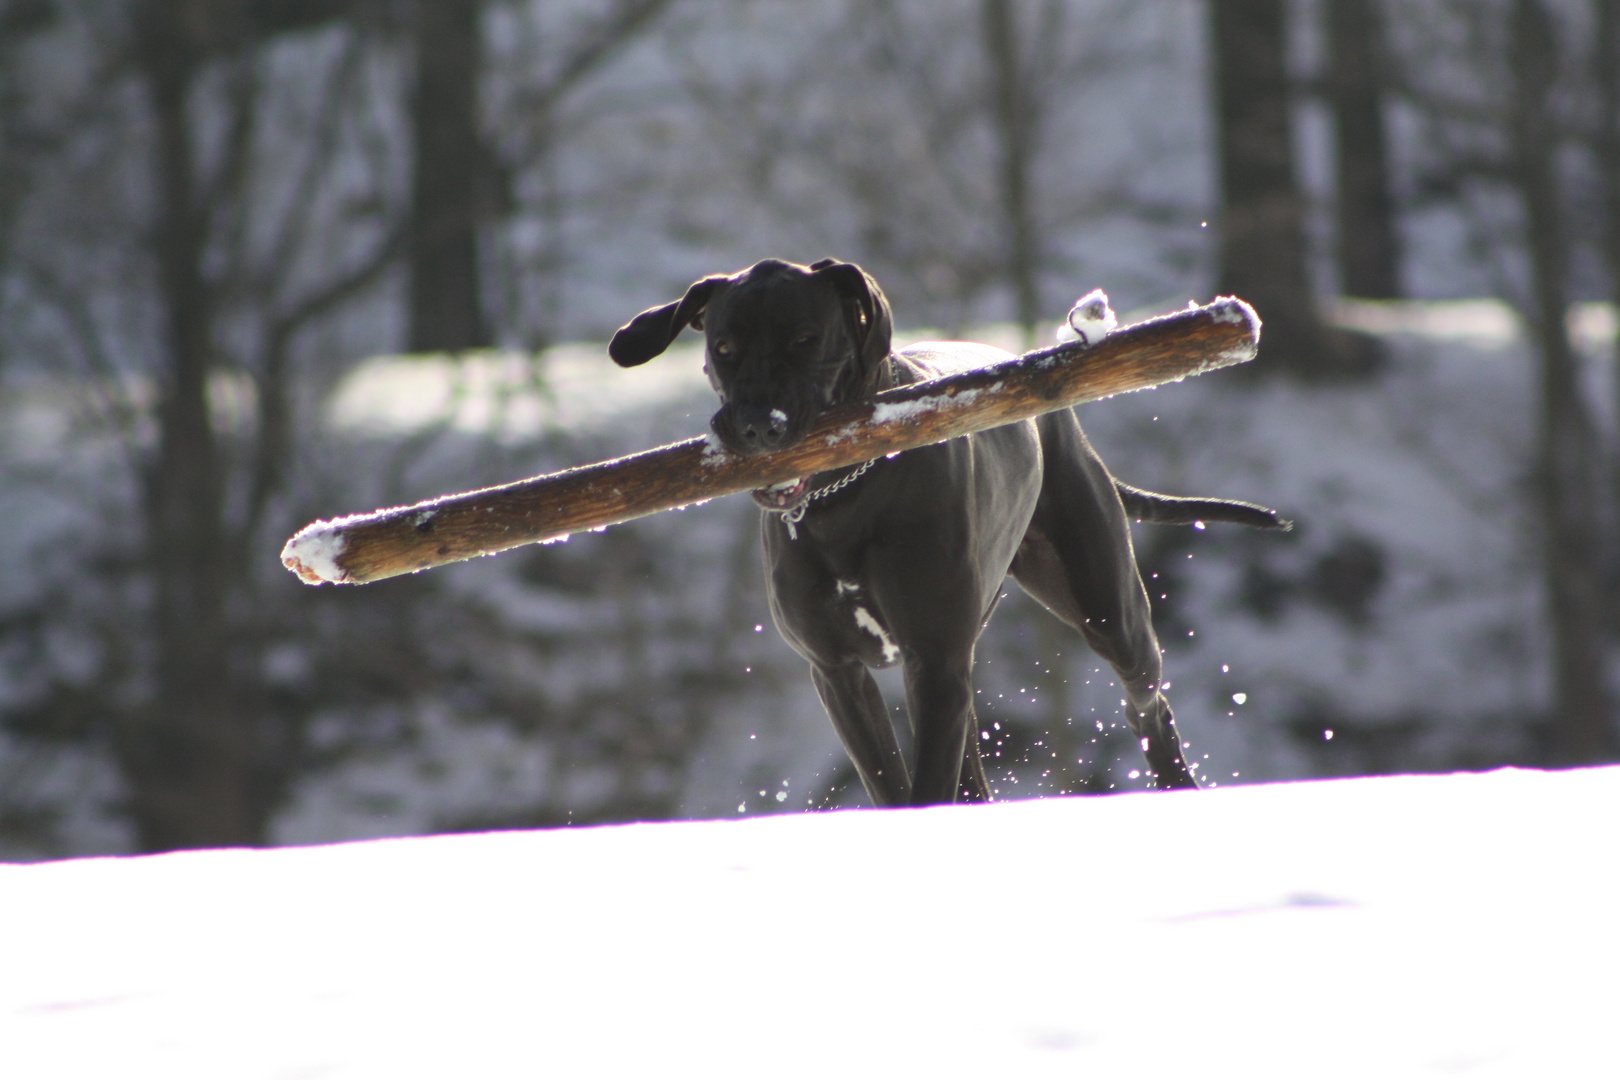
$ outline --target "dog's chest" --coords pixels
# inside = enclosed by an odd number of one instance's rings
[[[835,594],[832,607],[846,623],[845,630],[851,632],[864,659],[870,666],[889,666],[900,660],[900,649],[893,639],[887,627],[875,612],[858,582],[835,578]]]

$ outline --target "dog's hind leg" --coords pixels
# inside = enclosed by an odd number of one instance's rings
[[[1162,661],[1147,595],[1138,572],[1125,513],[1111,477],[1086,440],[1074,415],[1066,410],[1048,415],[1039,422],[1045,463],[1041,498],[1010,572],[1030,595],[1083,634],[1091,648],[1113,667],[1127,696],[1126,718],[1141,745],[1157,787],[1168,788],[1199,786],[1185,762],[1172,710],[1161,691]]]
[[[1093,582],[1089,588],[1075,588],[1065,563],[1085,560],[1064,559],[1055,544],[1033,528],[1011,571],[1024,590],[1083,635],[1092,649],[1112,666],[1126,694],[1126,719],[1143,752],[1157,788],[1198,787],[1184,759],[1173,713],[1161,690],[1162,662],[1157,639],[1150,622],[1148,602],[1133,563],[1116,588]]]
[[[1199,786],[1184,758],[1180,740],[1170,705],[1162,693],[1154,693],[1146,710],[1140,710],[1133,702],[1127,701],[1127,720],[1143,751],[1156,786],[1163,789],[1195,788]]]
[[[969,729],[966,748],[958,783],[957,801],[966,802],[990,802],[990,789],[984,769],[975,722]]]
[[[812,678],[818,694],[873,804],[879,807],[904,806],[910,802],[911,784],[906,765],[879,689],[866,667],[857,661],[834,667],[824,667],[812,663]]]

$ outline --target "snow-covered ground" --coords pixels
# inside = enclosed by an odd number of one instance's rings
[[[0,866],[0,921],[9,929],[0,970],[0,1075],[22,1078],[185,1078],[605,1076],[968,1076],[1527,1077],[1612,1075],[1620,941],[1613,821],[1620,810],[1620,768],[1349,780],[940,808],[377,841],[331,846]]]

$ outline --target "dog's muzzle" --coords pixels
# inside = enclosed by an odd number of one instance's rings
[[[788,416],[781,409],[735,408],[728,405],[717,412],[711,420],[711,427],[728,450],[745,455],[759,454],[780,447],[788,436]],[[757,505],[769,512],[787,513],[804,503],[809,494],[809,477],[800,477],[752,490],[752,496]]]
[[[746,453],[757,453],[780,448],[789,440],[790,424],[788,414],[779,408],[751,407],[744,406],[733,409],[730,427],[737,447]]]

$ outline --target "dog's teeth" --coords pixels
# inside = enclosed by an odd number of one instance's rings
[[[766,490],[773,492],[785,492],[791,490],[796,487],[802,482],[802,478],[795,478],[790,480],[775,484],[769,486]]]

